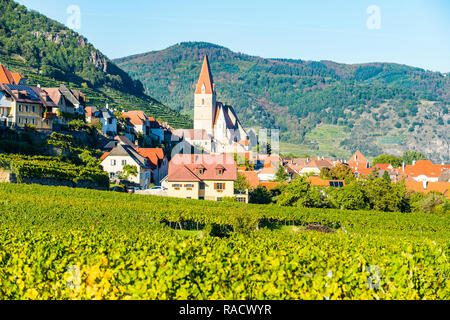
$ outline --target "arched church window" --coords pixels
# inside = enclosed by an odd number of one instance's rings
[[[202,105],[206,104],[205,103],[205,101],[206,100],[202,99]]]

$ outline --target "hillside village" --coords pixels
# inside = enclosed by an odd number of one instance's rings
[[[331,188],[343,188],[348,182],[345,176],[338,178],[326,173],[343,168],[356,179],[363,180],[370,176],[387,177],[393,183],[404,181],[407,191],[424,193],[437,192],[450,199],[450,165],[433,163],[428,160],[420,160],[394,168],[390,163],[379,163],[372,165],[359,150],[349,159],[336,159],[284,156],[270,152],[270,147],[258,143],[257,137],[244,129],[233,107],[218,101],[208,56],[205,56],[194,94],[194,129],[176,129],[153,118],[151,114],[138,110],[127,111],[112,109],[107,106],[86,106],[86,98],[81,91],[68,88],[64,85],[54,88],[33,87],[26,84],[26,78],[17,73],[10,72],[6,66],[0,65],[0,127],[21,130],[31,128],[42,134],[50,135],[54,132],[63,132],[74,121],[79,121],[98,130],[99,136],[98,146],[102,153],[99,160],[102,169],[107,173],[111,185],[121,190],[127,189],[131,192],[182,198],[218,201],[234,198],[238,202],[250,202],[251,191],[263,188],[268,191],[278,188],[303,176],[310,185]]]

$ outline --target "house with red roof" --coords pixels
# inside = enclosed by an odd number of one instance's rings
[[[441,175],[446,171],[448,166],[444,165],[435,164],[429,160],[419,160],[411,165],[407,165],[401,169],[401,173],[410,177],[414,180],[420,182],[438,182]]]
[[[160,185],[162,179],[167,175],[168,167],[168,160],[164,153],[163,149],[159,148],[140,148],[136,146],[124,137],[116,139],[117,143],[110,151],[104,153],[101,158],[101,164],[103,168],[109,175],[111,180],[115,181],[123,177],[124,169],[125,166],[135,166],[137,169],[137,175],[127,177],[128,181],[137,185],[144,189],[149,188],[150,184]]]
[[[132,110],[134,111],[123,112],[122,117],[126,119],[133,126],[135,134],[141,133],[147,136],[152,137],[150,138],[158,143],[161,143],[164,139],[164,133],[165,129],[161,122],[153,118],[148,116],[144,111],[136,110]]]
[[[248,195],[236,194],[234,188],[234,184],[237,178],[237,165],[233,158],[229,155],[191,154],[177,154],[171,160],[169,164],[169,172],[166,181],[168,188],[168,195],[172,197],[203,200],[221,201],[225,198],[236,197],[237,201],[242,202],[248,202]]]
[[[0,65],[0,84],[21,85],[25,85],[25,77],[22,75],[18,73],[13,73],[5,66],[1,64]]]

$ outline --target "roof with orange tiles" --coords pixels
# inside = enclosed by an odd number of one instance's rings
[[[282,182],[261,182],[260,185],[264,187],[268,190],[270,190],[280,185],[285,184]]]
[[[408,180],[410,181],[405,181],[405,185],[406,187],[409,191],[420,192],[427,194],[433,191],[439,192],[443,194],[447,197],[450,198],[450,182],[430,182],[426,183],[414,181]],[[424,185],[426,185],[426,189],[424,189]]]
[[[413,177],[417,177],[421,175],[423,175],[429,177],[439,177],[440,175],[444,170],[442,165],[437,165],[432,163],[432,161],[428,160],[418,160],[415,165],[406,165],[405,168],[404,173],[409,176]]]
[[[0,83],[7,84],[19,84],[17,83],[16,83],[12,73],[7,69],[5,65],[0,64]]]
[[[380,170],[391,171],[393,170],[393,168],[391,164],[387,163],[388,164],[376,164],[373,166]]]
[[[169,163],[168,181],[200,181],[207,180],[230,181],[230,180],[235,181],[237,177],[237,167],[236,163],[232,157],[224,155],[213,155],[201,154],[197,155],[183,154],[176,154]],[[222,174],[219,174],[219,170],[222,170]]]
[[[26,78],[22,75],[18,73],[12,73],[12,74],[15,84],[20,84],[21,80]]]
[[[209,60],[207,55],[205,55],[199,79],[198,80],[195,92],[195,94],[201,94],[202,92],[202,86],[204,85],[206,94],[212,94],[214,90],[214,83],[210,67]]]
[[[128,118],[130,122],[134,125],[144,125],[145,121],[148,121],[148,118],[144,111],[139,111],[130,111],[122,113],[122,117],[124,118]]]
[[[136,151],[142,156],[147,158],[150,162],[156,166],[158,166],[159,162],[164,159],[164,152],[162,148],[142,148],[136,147]]]
[[[109,154],[113,151],[108,151],[110,152],[106,152],[99,158],[102,160],[104,160],[107,156],[108,158]]]
[[[240,174],[244,175],[247,181],[250,185],[250,188],[253,189],[257,187],[260,183],[260,181],[258,175],[256,171],[239,171]]]
[[[345,184],[344,180],[326,180],[320,178],[320,177],[310,176],[312,177],[308,177],[307,181],[311,183],[311,185],[316,186],[324,186],[329,187],[330,185],[330,181],[338,182],[342,182],[345,186]]]

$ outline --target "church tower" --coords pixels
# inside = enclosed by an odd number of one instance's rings
[[[209,56],[205,55],[199,79],[196,88],[194,98],[194,129],[204,129],[209,134],[213,135],[213,125],[216,108],[216,97],[215,86],[211,72],[208,57]]]

